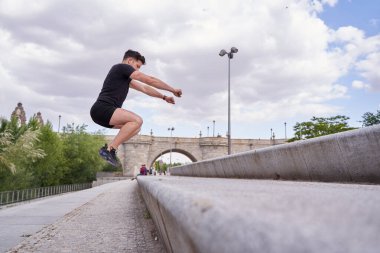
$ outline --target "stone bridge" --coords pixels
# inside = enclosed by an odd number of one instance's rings
[[[223,137],[204,137],[196,138],[174,137],[159,137],[151,135],[138,135],[119,146],[118,155],[123,165],[123,174],[126,176],[132,176],[137,174],[142,164],[146,164],[148,168],[153,165],[154,161],[160,156],[170,152],[170,151],[180,153],[186,156],[193,162],[224,156],[228,154],[227,143],[227,138]],[[232,153],[237,153],[266,147],[284,143],[284,139],[232,139]],[[107,141],[111,140],[115,137],[110,135],[106,137]]]

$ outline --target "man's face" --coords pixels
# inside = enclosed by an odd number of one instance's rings
[[[133,58],[128,58],[127,63],[128,64],[132,66],[135,70],[139,70],[142,65],[143,65],[141,61],[140,60],[136,60]]]

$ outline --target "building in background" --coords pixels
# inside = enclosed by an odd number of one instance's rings
[[[16,117],[18,122],[19,126],[27,124],[26,123],[26,114],[21,102],[19,102],[15,108],[11,115],[11,119],[12,117]],[[37,112],[37,114],[34,114],[33,118],[34,118],[42,125],[44,125],[44,123],[41,112]]]

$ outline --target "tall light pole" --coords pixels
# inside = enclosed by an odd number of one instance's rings
[[[285,122],[284,121],[285,131],[285,142],[287,139],[287,131],[286,127],[287,123]]]
[[[227,53],[227,51],[223,49],[220,51],[219,55],[222,57],[227,54],[228,56],[228,133],[227,131],[228,137],[228,155],[232,154],[231,153],[231,127],[230,104],[230,61],[233,57],[233,54],[238,52],[238,50],[236,47],[232,47],[230,52]]]
[[[58,134],[60,131],[60,125],[61,119],[61,115],[59,115],[59,119],[58,130]]]
[[[170,163],[169,168],[171,168],[172,162],[171,163],[172,157],[172,141],[171,139],[170,142]],[[170,127],[169,126],[168,131],[170,131],[170,136],[172,140],[172,132],[176,129],[174,127]]]
[[[213,137],[215,137],[215,120],[213,120]]]

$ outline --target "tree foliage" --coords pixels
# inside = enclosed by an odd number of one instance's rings
[[[64,129],[64,133],[62,137],[64,145],[63,151],[66,158],[66,165],[68,169],[65,171],[64,183],[75,183],[88,182],[96,179],[96,172],[101,170],[105,164],[98,154],[99,147],[105,142],[103,137],[98,135],[90,135],[85,132],[86,127],[85,125],[77,126],[68,125],[62,129]]]
[[[60,135],[52,131],[52,125],[48,123],[40,128],[41,133],[39,141],[36,145],[36,147],[44,150],[46,157],[35,162],[31,164],[34,178],[35,184],[43,187],[48,186],[56,185],[60,184],[63,178],[64,174],[67,169],[65,162],[66,161],[63,150],[64,146]]]
[[[96,178],[96,172],[102,170],[107,164],[99,157],[98,152],[99,147],[105,142],[104,136],[98,134],[94,135],[86,133],[86,126],[67,125],[63,134],[59,134],[53,131],[52,126],[49,122],[42,126],[33,118],[29,120],[28,124],[20,125],[16,119],[13,118],[9,121],[5,119],[0,119],[0,191],[65,184],[90,182]]]
[[[153,165],[157,172],[165,172],[170,168],[170,164],[165,163],[165,162],[155,161]],[[179,166],[183,164],[179,162],[174,162],[176,163],[172,163],[171,167]]]
[[[373,125],[380,124],[380,110],[376,110],[378,111],[376,113],[366,112],[362,117],[363,119],[362,124],[363,122],[363,127],[371,126]]]
[[[40,131],[35,126],[36,121],[32,120],[26,125],[19,126],[15,117],[8,121],[1,118],[0,129],[0,190],[9,189],[13,189],[18,187],[22,188],[29,187],[32,183],[33,179],[32,174],[28,169],[29,164],[45,157],[46,155],[44,150],[35,147],[35,144],[39,141]]]
[[[348,123],[349,117],[341,115],[337,115],[337,116],[325,118],[321,117],[313,117],[310,121],[298,123],[300,122],[295,123],[297,124],[293,128],[295,133],[295,137],[287,141],[292,142],[297,140],[308,139],[326,135],[342,132],[355,129],[355,128],[349,126]]]

